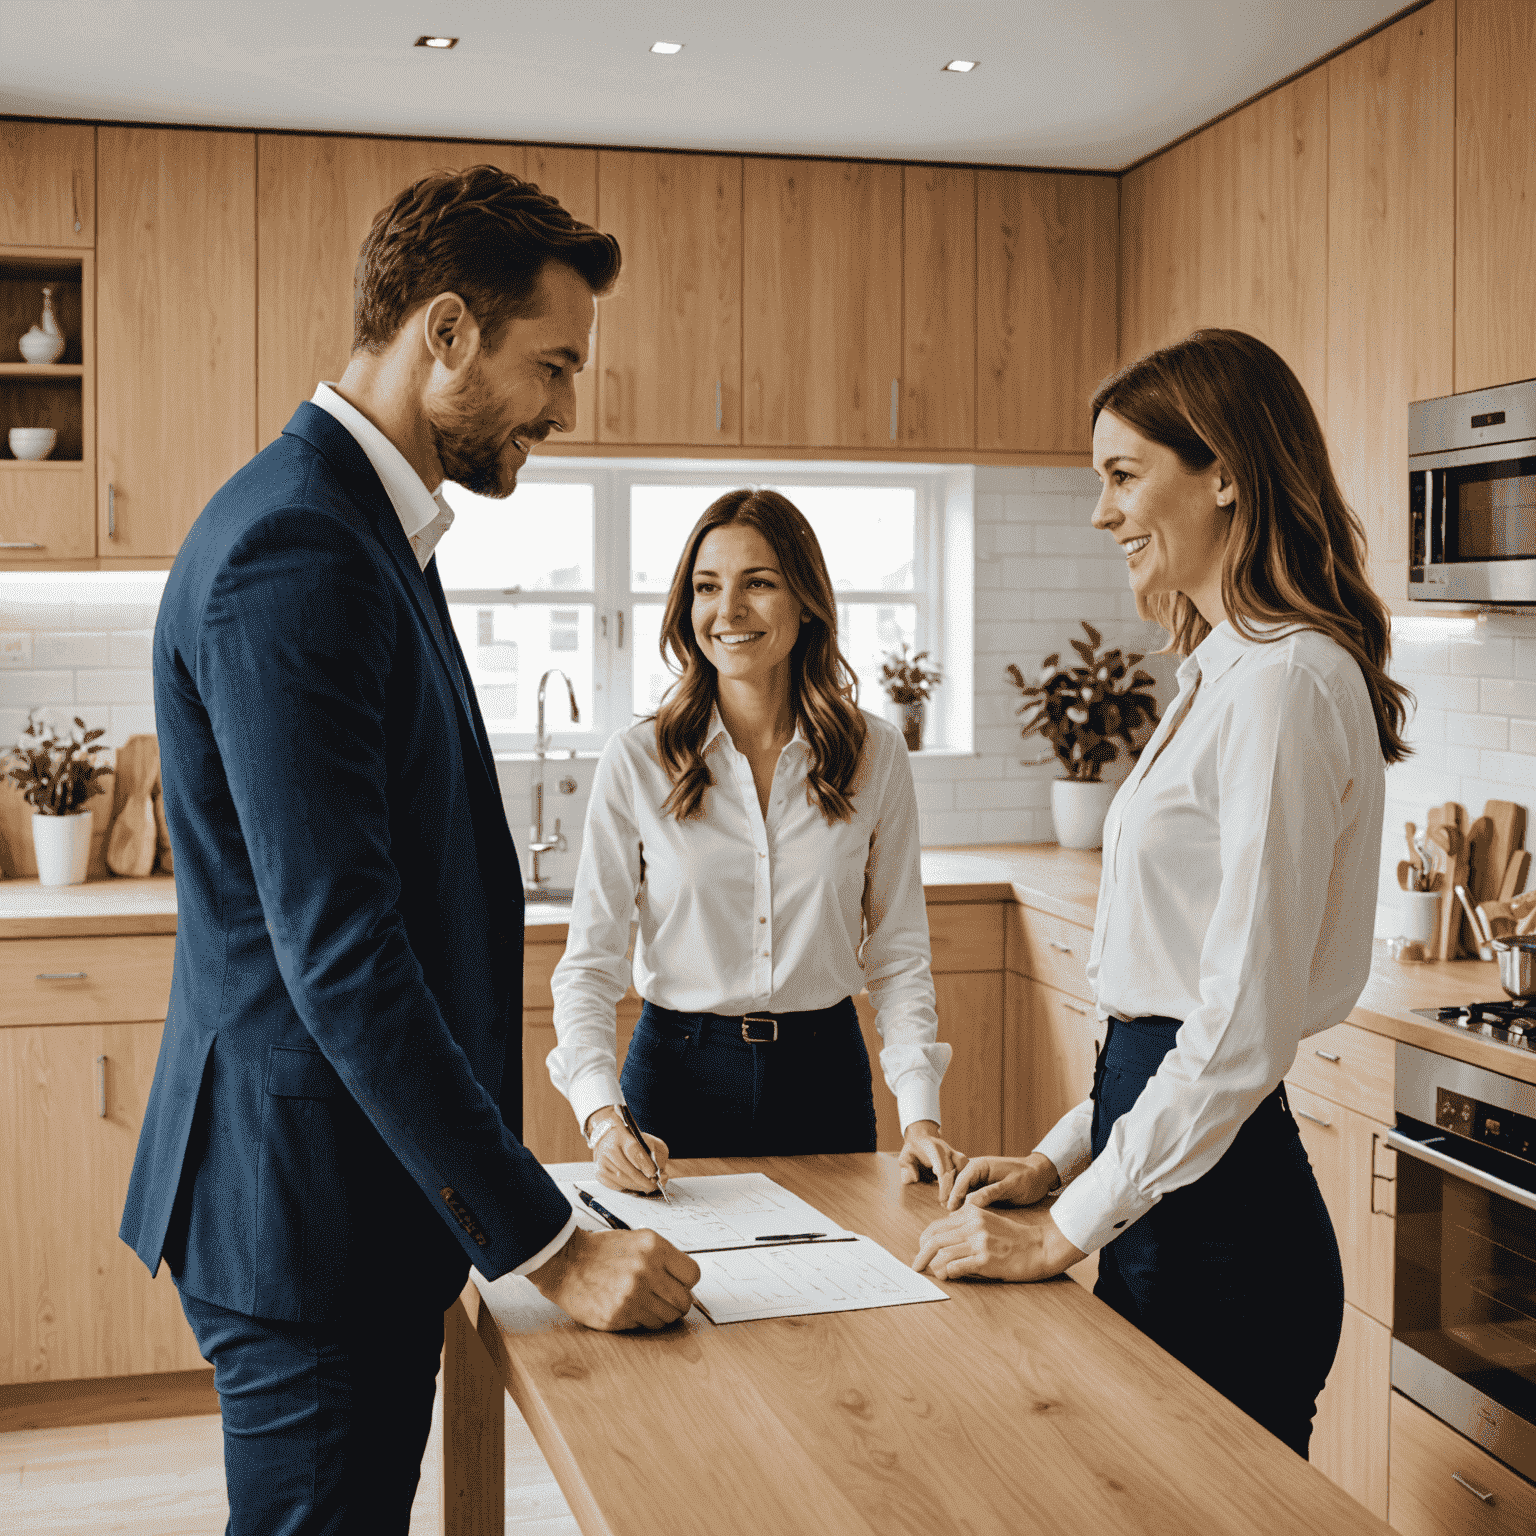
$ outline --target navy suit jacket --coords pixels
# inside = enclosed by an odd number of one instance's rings
[[[523,887],[482,723],[432,564],[424,574],[364,450],[333,416],[306,402],[280,437],[220,489],[189,532],[167,582],[154,638],[154,686],[165,808],[175,860],[179,924],[169,1011],[120,1231],[153,1272],[163,1256],[189,1294],[245,1314],[304,1323],[333,1319],[353,1283],[425,1278],[446,1305],[472,1263],[490,1278],[511,1270],[551,1242],[569,1217],[569,1204],[520,1140]]]

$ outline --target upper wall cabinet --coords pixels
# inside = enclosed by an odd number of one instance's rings
[[[1454,271],[1456,0],[1437,0],[1329,62],[1329,283],[1327,433],[1331,456],[1345,496],[1366,525],[1373,586],[1394,608],[1407,613],[1407,423],[1409,402],[1452,392]]]
[[[263,446],[277,437],[299,404],[311,397],[318,382],[338,380],[351,353],[355,271],[361,244],[378,212],[414,181],[434,170],[489,162],[522,177],[527,160],[523,147],[410,140],[261,135],[258,148],[257,211],[261,254],[258,437]]]
[[[1456,154],[1455,391],[1465,391],[1536,376],[1536,289],[1530,276],[1536,253],[1536,130],[1536,6],[1504,0],[1459,0],[1456,9]]]
[[[103,188],[98,247],[98,553],[105,559],[170,559],[206,501],[256,450],[256,318],[255,137],[247,133],[102,127],[98,145]]]
[[[1115,367],[1117,339],[1118,184],[1116,178],[984,169],[977,173],[976,259],[978,411],[977,449],[1002,451],[1085,452],[1091,448],[1088,407],[1094,388]]]
[[[744,442],[755,446],[896,447],[900,408],[902,273],[902,244],[893,234],[903,227],[903,167],[896,165],[833,161],[748,159],[744,179]]]
[[[1128,361],[1199,326],[1226,326],[1248,331],[1274,347],[1296,372],[1321,416],[1327,387],[1328,91],[1326,71],[1315,70],[1132,171],[1122,180],[1121,357]]]
[[[975,444],[977,267],[976,262],[976,171],[968,169],[909,166],[904,168],[902,355],[898,440],[903,447],[966,450]]]
[[[28,246],[89,248],[95,244],[96,130],[92,126],[11,121],[0,123],[0,246]]]
[[[616,292],[600,304],[599,363],[599,441],[606,443],[715,445],[741,442],[742,160],[738,157],[602,150],[598,162],[600,226],[619,240],[624,262]]]

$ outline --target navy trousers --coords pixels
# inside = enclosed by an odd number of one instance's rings
[[[443,1313],[453,1296],[397,1291],[381,1285],[377,1301],[360,1289],[356,1308],[345,1319],[321,1328],[256,1318],[213,1305],[181,1292],[182,1305],[204,1357],[213,1364],[220,1399],[230,1515],[225,1536],[406,1536],[430,1424],[443,1338]]]
[[[621,1078],[624,1095],[641,1129],[664,1140],[672,1157],[772,1156],[875,1151],[876,1133],[870,1062],[851,998],[824,1010],[780,1016],[777,1041],[758,1044],[744,1042],[740,1018],[678,1013],[646,1002],[630,1044]],[[772,1033],[761,1025],[751,1025],[748,1033]]]
[[[1343,1319],[1343,1278],[1334,1230],[1280,1086],[1251,1115],[1220,1162],[1197,1181],[1171,1193],[1101,1250],[1095,1294],[1303,1457],[1307,1456],[1316,1402],[1337,1351]],[[1129,1110],[1175,1040],[1178,1020],[1147,1018],[1112,1022],[1095,1078],[1092,1148],[1095,1158],[1104,1150],[1113,1123]]]

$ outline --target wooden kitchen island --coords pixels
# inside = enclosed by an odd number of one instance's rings
[[[475,1280],[449,1330],[444,1389],[445,1530],[455,1536],[502,1531],[500,1423],[503,1384],[527,1420],[585,1536],[767,1536],[891,1536],[892,1532],[1146,1536],[1385,1533],[1389,1528],[1083,1289],[1065,1278],[1037,1285],[945,1283],[950,1301],[715,1327],[694,1310],[679,1325],[655,1334],[604,1335],[576,1326],[523,1279]],[[760,1169],[846,1227],[869,1235],[906,1260],[939,1209],[935,1185],[901,1186],[893,1156],[881,1154],[676,1162],[679,1175]]]

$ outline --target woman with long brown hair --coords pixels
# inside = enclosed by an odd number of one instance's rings
[[[1102,877],[1089,972],[1107,1034],[1090,1098],[1068,1113],[1027,1158],[974,1158],[954,1185],[949,1214],[926,1230],[915,1263],[946,1279],[971,1274],[1026,1280],[1049,1277],[1098,1250],[1098,1295],[1304,1456],[1316,1402],[1337,1348],[1344,1308],[1337,1240],[1289,1111],[1282,1081],[1302,1039],[1347,1017],[1369,973],[1387,763],[1402,760],[1406,692],[1388,676],[1389,613],[1365,577],[1363,529],[1338,490],[1317,418],[1296,376],[1270,347],[1236,330],[1206,330],[1134,362],[1100,386],[1093,400],[1094,462],[1103,490],[1092,521],[1122,545],[1140,613],[1163,624],[1182,663],[1178,692],[1105,819]],[[997,1204],[1034,1207],[1015,1220],[986,1208]],[[1070,1181],[1051,1209],[1037,1204],[1063,1181]]]
[[[869,1062],[851,993],[865,986],[878,1012],[884,1074],[901,1110],[903,1179],[931,1171],[945,1196],[963,1159],[939,1137],[939,1087],[951,1048],[938,1041],[911,769],[899,731],[856,707],[853,676],[837,647],[837,604],[820,546],[805,516],[777,491],[741,489],[718,498],[694,525],[677,566],[664,612],[661,647],[680,673],[654,717],[612,737],[599,764],[588,814],[566,950],[553,978],[557,1042],[548,1066],[594,1150],[600,1177],[612,1187],[651,1192],[664,1181],[668,1156],[782,1155],[875,1150],[876,1132]],[[638,916],[633,980],[645,1003],[620,1078],[616,1068],[615,1008],[628,983],[631,919]]]

